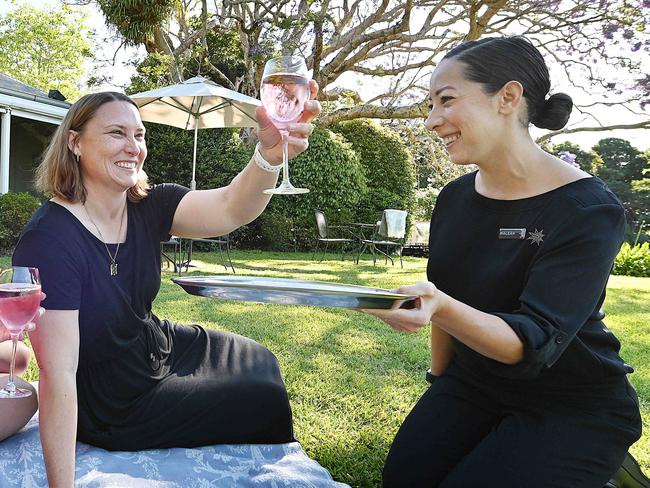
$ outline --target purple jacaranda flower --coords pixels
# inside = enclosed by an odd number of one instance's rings
[[[640,42],[636,42],[632,47],[631,50],[634,52],[638,51],[641,47],[642,46],[642,42],[638,41]]]
[[[576,161],[576,155],[568,151],[560,151],[558,155],[560,159],[574,167],[579,168],[580,166]]]

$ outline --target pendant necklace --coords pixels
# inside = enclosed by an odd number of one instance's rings
[[[120,246],[119,241],[117,244],[116,250],[114,255],[112,255],[107,245],[99,228],[90,215],[87,209],[83,203],[84,210],[90,221],[94,226],[97,231],[109,257],[110,262],[109,271],[111,276],[117,276],[118,272],[118,266],[116,261]],[[127,205],[125,204],[121,217],[119,230],[118,233],[118,240],[121,235],[121,231],[123,223]]]

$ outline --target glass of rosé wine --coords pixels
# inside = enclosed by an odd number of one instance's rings
[[[264,69],[261,86],[261,101],[273,123],[280,133],[282,137],[283,165],[283,178],[281,183],[277,188],[264,190],[268,194],[300,194],[310,192],[305,188],[296,188],[290,183],[288,161],[288,125],[298,121],[303,111],[305,102],[309,99],[310,95],[309,81],[310,79],[304,58],[297,56],[282,56],[268,60]]]
[[[31,391],[17,388],[14,382],[14,364],[17,344],[20,333],[24,331],[37,314],[42,297],[38,269],[29,267],[15,267],[0,271],[0,327],[4,326],[12,339],[12,346],[9,377],[8,382],[4,388],[0,390],[0,398],[19,398],[31,396]]]

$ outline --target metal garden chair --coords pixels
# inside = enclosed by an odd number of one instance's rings
[[[315,216],[318,234],[316,245],[312,255],[312,260],[313,260],[320,244],[324,244],[321,257],[319,261],[322,261],[325,254],[330,244],[341,245],[341,260],[344,260],[345,248],[346,244],[354,242],[354,239],[341,237],[332,237],[330,233],[330,229],[338,229],[334,232],[339,232],[341,230],[349,231],[349,227],[336,225],[332,226],[328,225],[324,212],[320,210],[315,210]]]

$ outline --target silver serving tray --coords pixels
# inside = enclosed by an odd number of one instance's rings
[[[417,297],[393,293],[388,290],[355,285],[332,283],[319,281],[247,276],[225,276],[194,276],[173,278],[172,281],[179,285],[191,294],[205,297],[289,305],[304,305],[349,308],[390,309],[396,300],[412,300]]]

